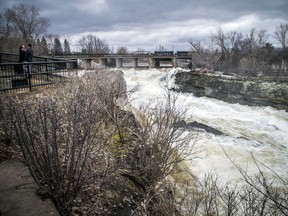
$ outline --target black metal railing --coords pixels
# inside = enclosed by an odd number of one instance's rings
[[[46,59],[47,60],[36,62],[26,62],[22,63],[14,62],[10,61],[9,63],[0,63],[0,93],[14,92],[19,91],[31,90],[37,87],[51,85],[56,83],[65,81],[67,77],[69,77],[74,74],[77,74],[77,60],[72,60],[60,61],[62,60],[53,61]]]

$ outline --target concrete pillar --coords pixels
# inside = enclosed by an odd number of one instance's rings
[[[123,59],[121,58],[117,58],[116,61],[116,67],[119,68],[123,67]]]
[[[160,66],[160,59],[154,59],[155,63],[155,68],[159,68]]]
[[[172,59],[172,67],[177,67],[178,66],[177,62],[177,58],[175,57],[173,58]]]
[[[133,64],[134,68],[137,68],[138,66],[138,58],[133,58]]]
[[[155,59],[153,57],[149,57],[151,58],[148,58],[148,62],[149,68],[155,68]]]
[[[116,59],[114,58],[109,58],[107,64],[109,67],[114,67],[115,69],[116,65]]]

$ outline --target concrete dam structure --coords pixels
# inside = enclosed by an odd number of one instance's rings
[[[125,67],[132,67],[136,68],[141,67],[157,68],[162,67],[176,67],[180,64],[189,64],[192,60],[192,56],[191,52],[185,51],[178,51],[174,53],[173,51],[155,51],[154,53],[140,54],[142,53],[130,54],[117,54],[97,55],[93,56],[93,55],[79,57],[78,59],[82,61],[82,66],[86,68],[91,68],[92,66],[91,64],[93,61],[104,67],[114,67],[118,68]]]

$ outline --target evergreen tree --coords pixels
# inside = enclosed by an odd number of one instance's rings
[[[47,55],[48,53],[48,47],[47,42],[44,36],[43,36],[40,41],[39,37],[36,42],[37,46],[37,52],[42,55]]]
[[[64,42],[64,54],[66,55],[70,55],[71,54],[69,42],[65,39]]]
[[[41,43],[40,39],[38,37],[36,41],[37,52],[40,54],[42,54]]]
[[[63,55],[63,50],[62,45],[59,39],[56,37],[54,40],[54,49],[55,55]]]
[[[46,56],[49,52],[48,45],[46,38],[43,36],[41,40],[41,45],[40,45],[43,52],[42,54],[46,54]]]

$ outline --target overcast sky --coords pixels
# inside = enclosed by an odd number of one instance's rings
[[[120,46],[126,46],[130,51],[134,51],[140,48],[152,51],[161,45],[168,50],[190,50],[189,41],[198,41],[206,38],[220,27],[226,32],[233,31],[248,33],[254,26],[257,30],[266,29],[270,36],[270,41],[275,44],[272,37],[276,27],[283,23],[288,23],[288,0],[0,0],[1,4],[1,8],[9,8],[20,3],[34,5],[38,7],[41,12],[41,16],[48,18],[51,24],[47,33],[55,34],[67,39],[74,43],[82,37],[88,34],[93,34],[97,37],[106,41],[109,45],[115,49]]]

